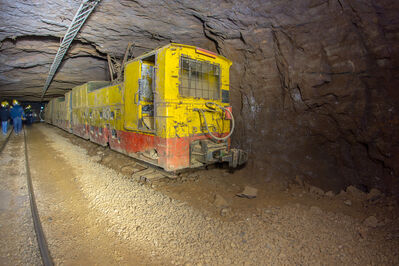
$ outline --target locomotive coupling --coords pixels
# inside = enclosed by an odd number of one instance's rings
[[[209,140],[200,140],[192,142],[190,149],[191,151],[190,153],[191,161],[194,165],[197,161],[202,164],[210,164],[218,162],[228,162],[230,168],[235,168],[246,163],[248,159],[248,155],[245,151],[238,149],[229,149],[227,142],[216,143],[208,139]]]
[[[244,151],[239,149],[231,149],[228,155],[224,156],[221,161],[225,161],[229,162],[229,167],[234,168],[235,168],[246,163],[248,159],[248,155],[247,152]]]

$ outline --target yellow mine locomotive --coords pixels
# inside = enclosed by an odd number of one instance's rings
[[[170,44],[126,62],[123,67],[123,81],[115,84],[104,81],[92,81],[76,87],[62,97],[50,100],[45,109],[45,121],[81,137],[104,146],[108,145],[112,149],[169,171],[198,167],[217,162],[228,162],[232,168],[247,162],[247,153],[241,150],[230,148],[230,137],[234,129],[234,119],[229,101],[229,69],[232,63],[224,57],[200,48],[179,44]]]

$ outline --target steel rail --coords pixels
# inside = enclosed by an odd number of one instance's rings
[[[49,251],[46,239],[44,234],[39,215],[36,203],[30,171],[29,162],[26,133],[25,128],[23,129],[24,133],[25,159],[26,172],[30,203],[33,222],[34,227],[39,248],[42,260],[44,266],[53,266],[53,262]]]
[[[6,139],[2,144],[0,148],[0,153],[2,152],[8,142],[13,130],[12,128],[10,131],[11,132],[9,132],[7,137],[6,138]]]

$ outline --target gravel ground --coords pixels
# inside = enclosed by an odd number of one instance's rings
[[[31,213],[30,207],[28,190],[26,180],[26,173],[24,153],[24,144],[23,135],[17,136],[13,134],[0,157],[0,265],[41,265],[41,260],[36,240]]]
[[[389,265],[399,264],[399,235],[397,231],[399,222],[396,214],[374,226],[336,210],[336,212],[328,211],[316,206],[318,199],[314,198],[315,206],[307,206],[298,203],[294,198],[283,206],[270,206],[266,208],[257,208],[251,214],[236,212],[230,208],[220,208],[221,216],[216,216],[204,209],[194,207],[187,202],[174,199],[161,191],[157,191],[147,185],[131,179],[115,171],[97,163],[98,158],[88,156],[86,150],[70,143],[68,139],[57,133],[57,129],[41,125],[37,127],[45,135],[51,146],[72,167],[71,171],[78,173],[77,178],[78,186],[87,201],[90,211],[96,213],[96,223],[106,225],[105,231],[120,239],[120,243],[150,257],[150,263],[167,262],[171,264],[249,264],[253,265],[266,264],[342,264],[350,265],[379,264]],[[128,263],[121,249],[121,259],[118,263]],[[332,201],[343,201],[337,195]]]

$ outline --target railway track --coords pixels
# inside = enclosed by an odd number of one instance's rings
[[[24,147],[25,161],[27,184],[31,211],[34,229],[43,265],[48,266],[52,266],[53,264],[50,254],[45,236],[42,227],[40,220],[35,198],[30,172],[28,152],[27,141],[27,137],[25,129],[23,129],[24,141]],[[12,129],[0,147],[0,154],[1,154],[9,141],[11,137],[13,129]]]
[[[131,178],[136,179],[148,181],[164,178],[168,178],[173,179],[178,177],[179,173],[174,173],[168,172],[156,166],[150,164],[144,163],[133,158],[131,158],[135,161],[135,165],[145,169],[141,169],[137,168],[132,175]]]
[[[8,142],[9,139],[11,135],[13,130],[10,130],[10,131],[5,140],[1,145],[0,148],[0,154],[1,154],[5,147]]]

